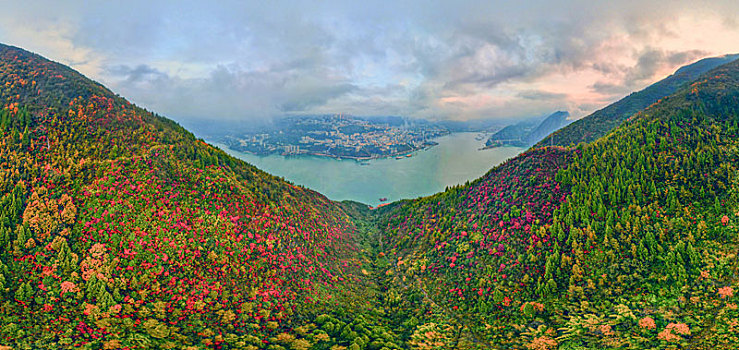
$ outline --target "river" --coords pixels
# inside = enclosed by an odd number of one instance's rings
[[[210,142],[228,153],[274,175],[280,176],[293,183],[301,185],[317,191],[334,200],[352,200],[375,206],[381,203],[379,198],[387,198],[389,202],[426,196],[442,191],[448,186],[453,186],[478,178],[495,166],[525,150],[517,147],[505,147],[483,150],[477,150],[484,145],[485,140],[476,140],[477,133],[454,133],[434,140],[440,144],[429,149],[413,152],[411,157],[401,159],[387,158],[371,160],[365,166],[354,160],[339,160],[330,158],[310,156],[283,156],[279,155],[259,156],[229,149],[224,144]]]

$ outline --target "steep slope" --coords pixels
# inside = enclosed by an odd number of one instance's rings
[[[572,146],[582,142],[589,143],[603,136],[620,125],[629,117],[656,102],[660,99],[674,93],[679,89],[692,82],[701,75],[716,67],[733,61],[739,58],[739,54],[703,59],[679,69],[672,75],[638,92],[634,92],[615,103],[608,106],[572,123],[566,127],[550,135],[537,143],[534,147],[540,147],[552,145],[563,146]]]
[[[557,147],[535,148],[490,171],[483,179],[439,194],[386,209],[381,225],[385,235],[385,250],[396,282],[411,294],[419,291],[445,315],[424,326],[435,331],[434,340],[465,348],[594,349],[629,348],[734,348],[739,341],[736,335],[739,316],[736,306],[739,268],[736,258],[739,236],[739,61],[712,70],[701,79],[634,116],[631,121],[595,143],[569,150]]]
[[[325,312],[350,322],[354,316],[347,313],[367,306],[352,306],[344,299],[368,293],[358,276],[362,261],[354,240],[357,229],[343,208],[317,193],[290,184],[231,157],[201,141],[171,121],[137,107],[67,67],[14,47],[1,45],[0,50],[0,94],[4,107],[0,113],[0,290],[0,344],[20,348],[181,348],[189,346],[223,348],[305,347],[335,338],[323,331],[313,334],[310,321]],[[354,337],[346,337],[334,342],[349,345]],[[393,340],[388,334],[378,344]],[[373,341],[371,334],[360,341]]]
[[[547,117],[533,130],[522,140],[528,147],[542,140],[543,138],[565,126],[569,123],[567,119],[569,117],[569,113],[565,111],[558,111]]]
[[[494,134],[486,141],[486,147],[494,147],[507,145],[521,147],[528,147],[533,145],[542,139],[546,136],[568,124],[567,118],[569,117],[569,113],[565,111],[558,111],[548,116],[540,122],[527,121],[508,126]]]
[[[486,142],[486,147],[492,147],[508,145],[512,146],[521,144],[523,138],[538,126],[537,121],[533,120],[526,120],[521,122],[507,126],[490,136]]]
[[[477,181],[419,200],[394,203],[372,212],[359,203],[335,203],[312,191],[292,185],[233,158],[199,140],[173,122],[140,109],[70,69],[17,48],[0,46],[0,215],[0,348],[123,348],[348,349],[511,348],[546,349],[671,348],[729,349],[739,344],[738,278],[739,216],[739,61],[724,65],[641,112],[597,142],[575,148],[549,147],[531,150],[494,169]]]
[[[421,200],[406,202],[396,209],[389,209],[381,223],[387,241],[385,253],[397,278],[396,283],[408,285],[410,294],[419,289],[432,303],[441,305],[442,313],[456,322],[434,323],[435,331],[446,330],[447,347],[451,347],[452,336],[458,333],[468,340],[465,347],[474,347],[473,343],[488,342],[500,345],[514,337],[504,329],[517,322],[516,308],[531,298],[527,289],[531,288],[532,278],[544,268],[539,260],[524,260],[523,255],[529,253],[539,257],[552,247],[553,239],[539,230],[553,223],[554,211],[564,203],[569,190],[554,180],[558,170],[568,165],[576,152],[555,147],[529,151],[497,167],[476,181]]]

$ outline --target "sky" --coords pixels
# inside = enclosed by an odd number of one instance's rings
[[[249,122],[283,115],[308,114],[398,115],[418,118],[464,120],[484,118],[510,119],[544,115],[557,110],[567,110],[577,119],[671,74],[681,66],[705,57],[739,52],[739,1],[648,1],[490,1],[415,1],[253,0],[185,1],[127,0],[71,1],[0,0],[0,42],[21,47],[73,68],[141,106],[179,121],[216,120]]]

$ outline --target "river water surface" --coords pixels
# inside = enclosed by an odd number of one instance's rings
[[[381,203],[379,198],[387,198],[389,202],[401,199],[407,199],[430,195],[444,190],[446,187],[464,183],[478,178],[495,166],[525,150],[517,147],[504,147],[485,150],[477,150],[484,146],[485,140],[476,140],[477,133],[454,133],[434,140],[440,144],[429,149],[413,152],[412,157],[400,159],[388,158],[369,160],[365,166],[354,160],[341,160],[310,156],[283,156],[279,155],[259,156],[228,149],[224,144],[212,143],[232,155],[254,165],[271,174],[283,177],[289,181],[315,190],[334,200],[342,200],[349,199],[375,206]]]

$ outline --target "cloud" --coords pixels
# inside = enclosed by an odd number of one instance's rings
[[[251,121],[283,114],[320,113],[385,114],[441,119],[504,118],[527,117],[569,108],[573,116],[582,116],[670,74],[680,66],[706,56],[739,51],[739,28],[736,24],[739,2],[723,0],[697,5],[692,1],[630,1],[608,2],[539,0],[526,2],[500,2],[477,0],[436,3],[418,0],[391,3],[375,1],[353,2],[336,0],[280,2],[235,1],[158,1],[94,2],[75,0],[62,2],[44,1],[4,3],[0,16],[0,41],[30,49],[79,70],[139,104],[175,119],[221,119]]]
[[[328,85],[322,84],[316,81],[303,81],[293,86],[286,97],[285,101],[278,106],[279,110],[286,113],[305,113],[310,112],[312,107],[324,106],[328,101],[346,94],[352,91],[356,90],[356,86],[346,83],[341,83],[333,85]]]
[[[622,95],[631,90],[626,86],[621,83],[614,83],[610,82],[598,81],[590,86],[593,91],[597,93],[602,95],[617,96]]]
[[[639,53],[636,64],[627,71],[624,77],[624,84],[628,84],[631,82],[638,83],[644,80],[653,79],[658,72],[677,66],[681,66],[691,62],[701,57],[705,57],[708,53],[701,50],[691,50],[676,52],[667,51],[653,48],[647,48]]]
[[[114,76],[123,77],[127,84],[131,84],[131,85],[155,81],[161,79],[168,79],[167,74],[145,64],[141,64],[133,68],[126,65],[118,65],[107,68],[108,73]]]
[[[284,114],[309,112],[312,107],[324,105],[330,100],[351,92],[357,87],[341,79],[327,81],[323,76],[319,77],[296,73],[296,65],[288,64],[258,72],[242,70],[238,65],[219,65],[204,78],[182,78],[170,75],[158,69],[145,65],[136,66],[116,65],[107,68],[106,73],[113,78],[112,84],[136,100],[142,101],[145,105],[156,105],[180,117],[197,119],[206,118],[216,113],[220,119],[241,119],[268,118]]]
[[[670,51],[648,47],[634,55],[636,58],[635,63],[631,66],[622,66],[616,69],[612,69],[609,67],[604,67],[600,70],[607,73],[611,78],[610,80],[599,80],[588,86],[592,91],[596,93],[614,98],[622,97],[633,91],[638,90],[674,72],[675,68],[688,64],[695,61],[700,58],[708,56],[708,52],[700,50]]]
[[[561,100],[566,98],[568,94],[562,93],[555,93],[546,91],[538,90],[526,90],[518,93],[517,96],[524,99],[533,100]]]

